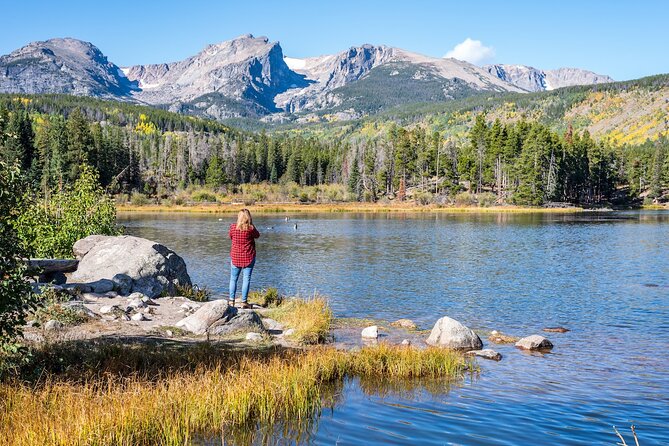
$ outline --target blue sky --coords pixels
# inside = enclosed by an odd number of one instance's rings
[[[361,43],[386,44],[440,58],[469,38],[456,54],[479,61],[529,65],[546,69],[568,66],[584,68],[622,80],[669,72],[669,59],[666,47],[669,42],[669,1],[655,0],[617,1],[452,1],[366,1],[362,0],[316,1],[266,0],[244,1],[136,1],[116,0],[109,2],[4,0],[2,6],[3,18],[0,30],[0,54],[6,54],[30,41],[67,36],[90,41],[100,48],[112,62],[122,66],[180,60],[196,53],[209,43],[215,43],[248,33],[280,41],[286,56],[303,57],[333,53]]]

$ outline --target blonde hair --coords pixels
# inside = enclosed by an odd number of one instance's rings
[[[243,209],[239,211],[237,219],[236,228],[239,230],[245,231],[253,228],[253,224],[251,214],[248,209]]]

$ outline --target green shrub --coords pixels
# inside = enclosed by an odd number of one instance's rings
[[[463,206],[470,206],[475,204],[476,200],[474,195],[468,192],[462,192],[455,195],[455,201],[456,205]]]
[[[283,296],[281,296],[276,288],[271,287],[261,291],[254,291],[250,293],[249,300],[251,302],[259,305],[263,307],[276,307],[281,305],[283,301]]]
[[[217,197],[215,193],[205,190],[199,190],[191,193],[191,199],[196,202],[212,202],[212,203],[217,201]]]
[[[144,194],[137,192],[133,192],[130,198],[130,201],[132,205],[139,206],[143,206],[148,205],[150,201],[149,200]]]
[[[67,325],[77,325],[86,322],[89,318],[85,313],[64,303],[70,301],[71,297],[68,293],[57,291],[53,288],[49,287],[45,287],[39,297],[40,301],[38,308],[34,313],[35,320],[41,325],[50,320],[55,320]]]
[[[36,307],[36,297],[32,290],[29,280],[26,264],[24,260],[30,254],[22,243],[15,227],[17,218],[22,205],[21,195],[16,192],[22,190],[19,168],[10,167],[0,160],[0,310],[0,362],[4,361],[2,357],[6,354],[14,355],[17,351],[18,347],[13,340],[22,333],[20,327],[24,325],[26,313]]]
[[[188,299],[199,302],[204,302],[208,301],[212,294],[212,291],[205,286],[201,288],[197,285],[188,286],[184,286],[176,285],[176,294],[185,297]]]
[[[81,165],[81,174],[72,187],[67,187],[61,190],[54,190],[48,200],[39,199],[34,197],[27,198],[27,204],[17,221],[18,235],[33,256],[48,258],[72,258],[72,248],[75,242],[92,234],[117,235],[121,232],[116,224],[116,211],[113,199],[106,195],[99,185],[97,174],[91,166]]]
[[[414,195],[414,199],[416,203],[416,204],[423,205],[427,205],[433,202],[433,196],[434,195],[429,192],[418,192]]]
[[[485,192],[477,195],[476,198],[480,207],[488,207],[493,206],[496,202],[498,197],[494,194],[489,192]]]

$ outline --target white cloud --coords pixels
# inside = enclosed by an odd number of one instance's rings
[[[495,54],[494,48],[486,46],[479,40],[474,40],[470,38],[466,38],[464,41],[458,44],[443,57],[452,58],[466,61],[475,64],[491,61]]]

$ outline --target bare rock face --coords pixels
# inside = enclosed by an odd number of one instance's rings
[[[455,320],[449,317],[445,316],[438,320],[433,328],[431,333],[426,342],[431,345],[440,346],[458,350],[480,350],[483,344],[479,336],[474,331]]]
[[[271,42],[265,37],[255,37],[251,35],[244,35],[232,40],[208,46],[198,54],[182,61],[166,64],[144,65],[134,66],[127,69],[128,78],[138,82],[140,90],[134,96],[141,101],[153,104],[160,104],[182,102],[204,114],[217,118],[245,115],[244,108],[250,114],[265,114],[279,111],[274,101],[275,96],[291,88],[303,88],[310,84],[305,77],[289,69],[284,60],[282,50],[278,42]]]
[[[77,95],[107,97],[127,97],[137,86],[128,79],[119,67],[108,61],[99,49],[90,43],[70,38],[56,38],[45,41],[33,42],[7,55],[0,57],[0,93],[61,93]]]
[[[613,82],[614,80],[608,76],[581,69],[573,68],[561,68],[553,70],[541,70],[533,67],[522,65],[515,65],[498,64],[494,65],[489,65],[484,67],[489,73],[526,91],[533,92],[551,90],[568,86],[597,84]]]
[[[527,350],[548,350],[553,348],[553,344],[546,338],[542,336],[538,335],[533,335],[520,339],[515,345],[516,347]]]
[[[130,236],[102,236],[94,235],[75,242],[74,251],[80,261],[78,268],[71,276],[71,282],[113,285],[115,289],[123,294],[130,292],[139,292],[151,298],[159,296],[163,293],[174,295],[177,286],[190,286],[191,282],[185,263],[181,257],[163,245],[146,239]]]

